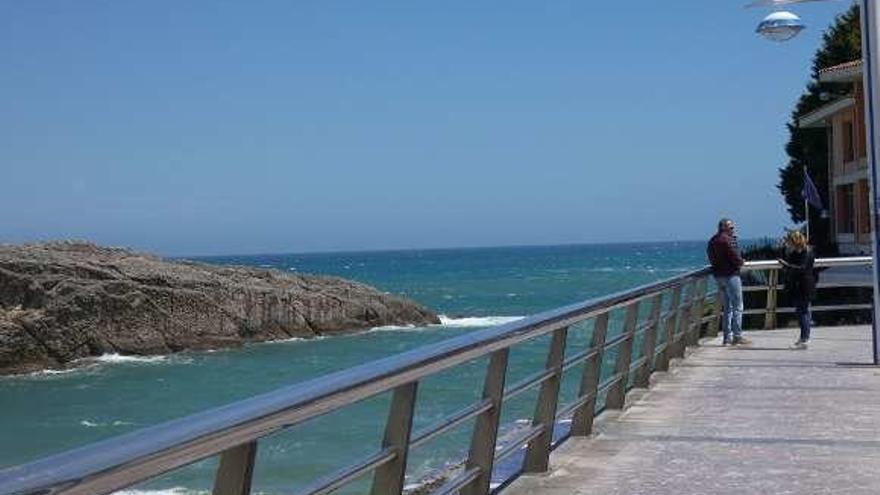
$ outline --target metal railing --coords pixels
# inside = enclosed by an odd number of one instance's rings
[[[779,291],[785,288],[784,284],[780,278],[781,266],[777,261],[757,261],[747,263],[743,272],[765,272],[764,283],[743,286],[744,293],[755,292],[766,292],[765,307],[748,308],[744,311],[745,315],[764,315],[763,329],[770,329],[777,328],[779,314],[794,313],[795,307],[778,307]],[[873,258],[866,256],[855,257],[818,259],[815,264],[815,268],[849,267],[870,266]],[[861,281],[855,278],[849,281],[833,282],[822,282],[820,276],[820,281],[817,285],[817,289],[840,288],[857,288],[872,289],[873,285],[870,278],[871,274],[867,272]],[[872,309],[871,302],[863,303],[823,305],[813,305],[810,310],[814,313],[866,310]]]
[[[709,293],[709,270],[705,268],[612,295],[534,315],[526,319],[464,335],[221,407],[0,471],[0,495],[63,494],[99,495],[111,493],[214,455],[221,455],[212,490],[214,495],[249,495],[259,440],[307,420],[389,391],[393,394],[384,434],[375,453],[308,485],[299,495],[328,494],[372,472],[372,495],[402,494],[409,450],[474,419],[468,454],[462,469],[431,493],[488,494],[494,464],[525,448],[522,472],[546,471],[555,428],[560,420],[571,418],[570,436],[590,435],[597,409],[622,409],[628,389],[648,386],[652,372],[668,369],[671,359],[684,356],[686,346],[697,344],[704,324],[710,334],[717,333],[721,304],[716,292]],[[489,357],[481,399],[422,430],[413,432],[413,419],[420,379],[482,357]],[[543,369],[513,384],[506,384],[510,347],[546,335],[551,336]],[[531,423],[499,447],[498,435],[501,412],[507,400],[539,386]],[[775,314],[787,310],[775,306],[779,266],[774,262],[749,263],[745,270],[767,272],[770,284],[747,288],[768,292],[767,318],[775,322]],[[594,323],[589,345],[584,351],[566,354],[568,327],[590,320]],[[576,398],[568,404],[560,404],[560,384],[564,373],[582,368]],[[870,264],[870,258],[819,260],[817,266],[845,266]],[[610,315],[616,309],[624,313],[622,332],[607,339]],[[603,380],[602,362],[609,351],[616,355],[613,372]]]

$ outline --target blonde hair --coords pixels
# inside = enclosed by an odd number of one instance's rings
[[[788,233],[786,237],[786,244],[791,247],[797,250],[802,250],[806,249],[808,243],[808,239],[802,232],[797,230],[793,230]]]

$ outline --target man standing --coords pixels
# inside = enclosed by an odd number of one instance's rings
[[[707,255],[712,268],[712,272],[723,300],[723,345],[729,345],[749,344],[750,342],[742,336],[742,321],[743,307],[742,284],[740,276],[740,269],[743,264],[743,260],[739,251],[735,234],[735,223],[726,217],[719,221],[717,233],[710,239],[707,249]]]

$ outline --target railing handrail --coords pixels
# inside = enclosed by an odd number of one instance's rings
[[[868,256],[853,256],[851,257],[827,258],[819,258],[815,260],[815,268],[858,266],[870,265],[872,262],[872,257]],[[781,264],[776,260],[761,260],[759,261],[748,261],[743,267],[745,271],[762,270],[776,268],[780,268]]]
[[[680,275],[609,295],[547,311],[516,321],[449,339],[222,406],[0,471],[0,495],[43,493],[104,493],[120,489],[268,435],[281,429],[365,399],[463,363],[568,326],[591,317],[671,289],[709,274],[709,267],[704,267]],[[816,266],[849,266],[870,263],[871,257],[816,260]],[[772,269],[779,266],[777,261],[749,262],[745,269]]]

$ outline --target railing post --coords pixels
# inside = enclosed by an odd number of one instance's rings
[[[659,328],[663,294],[658,292],[653,298],[649,320],[649,324],[646,330],[643,345],[643,356],[645,360],[644,364],[638,368],[635,378],[635,386],[642,388],[649,387],[650,376],[654,369],[654,361],[656,350],[657,333]]]
[[[372,495],[398,495],[402,493],[407,462],[409,442],[412,426],[417,389],[417,382],[412,382],[395,388],[385,430],[383,442],[383,448],[393,448],[396,452],[396,458],[376,469],[373,480],[371,492]]]
[[[532,473],[547,471],[549,463],[549,455],[555,423],[555,417],[558,401],[567,332],[567,328],[562,328],[554,331],[546,363],[546,369],[553,370],[554,374],[543,383],[541,387],[532,422],[532,426],[543,425],[543,432],[529,443],[526,454],[524,471]]]
[[[619,376],[618,381],[610,387],[606,399],[606,408],[611,409],[622,409],[624,405],[629,377],[629,369],[631,365],[631,361],[633,344],[638,317],[639,301],[635,301],[627,307],[624,329],[624,333],[627,337],[619,344],[615,370],[615,374]]]
[[[776,321],[777,311],[778,277],[779,271],[774,268],[770,268],[768,275],[768,284],[766,302],[766,309],[764,327],[766,329],[774,329],[777,325]]]
[[[579,391],[579,397],[590,396],[586,403],[574,412],[572,418],[571,435],[576,436],[585,436],[591,434],[601,372],[604,355],[604,347],[606,338],[609,315],[607,311],[595,317],[590,349],[596,349],[594,356],[589,360],[585,364]]]
[[[680,306],[678,314],[678,328],[674,337],[674,341],[672,357],[676,357],[680,358],[684,356],[688,337],[688,331],[692,321],[692,312],[696,289],[695,283],[692,281],[687,284],[688,289],[685,291],[684,301]]]
[[[257,448],[257,441],[253,441],[228,449],[221,454],[220,462],[215,477],[212,495],[249,495],[251,490],[252,478]]]
[[[710,321],[709,332],[713,337],[717,337],[722,325],[721,320],[723,305],[723,293],[717,285],[716,282],[716,290],[714,297],[712,315],[712,320]]]
[[[682,286],[678,285],[673,289],[670,303],[665,322],[665,344],[664,349],[658,359],[655,369],[663,371],[668,370],[670,361],[673,354],[673,350],[676,329],[679,316],[679,309],[681,298]]]
[[[704,306],[706,290],[706,279],[698,279],[693,286],[694,295],[692,299],[691,316],[691,322],[689,328],[689,337],[687,340],[687,344],[692,346],[699,345],[700,332],[702,327],[702,320],[705,309]]]
[[[480,469],[480,474],[471,484],[460,491],[461,495],[485,495],[489,493],[497,438],[497,433],[500,420],[509,353],[509,347],[494,352],[491,356],[484,382],[483,399],[491,400],[492,408],[477,417],[472,435],[469,454],[465,467],[466,471],[476,467]]]

